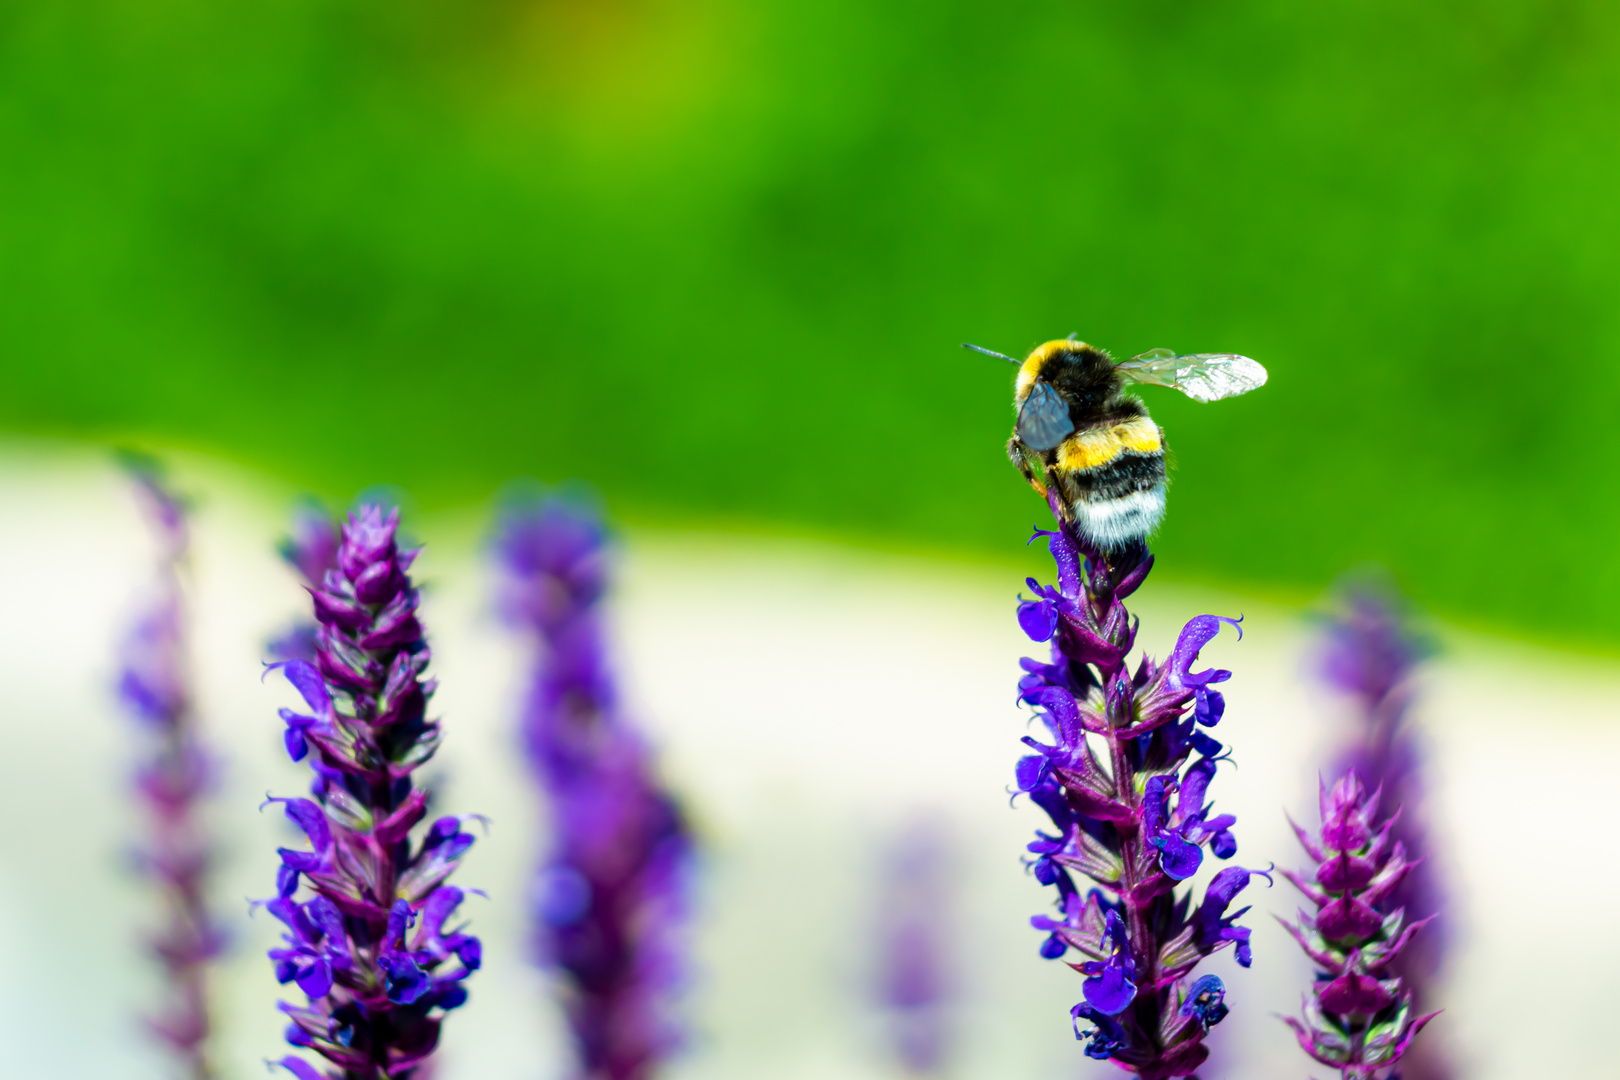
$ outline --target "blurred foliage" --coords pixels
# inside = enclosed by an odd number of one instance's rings
[[[1010,370],[956,348],[963,339],[1011,352],[1072,331],[1123,356],[1154,346],[1247,352],[1269,365],[1272,384],[1251,397],[1209,406],[1146,390],[1179,461],[1160,552],[1177,573],[1312,589],[1358,560],[1389,563],[1420,601],[1444,612],[1612,640],[1620,576],[1614,491],[1620,397],[1620,204],[1614,197],[1620,118],[1620,8],[1596,2],[1330,0],[969,3],[962,0],[274,0],[239,6],[188,0],[81,0],[0,8],[0,423],[13,430],[149,437],[222,451],[329,494],[394,480],[431,506],[480,499],[511,475],[587,476],[631,513],[709,515],[1000,551],[1021,541],[1039,506],[1005,461]],[[1534,583],[1511,591],[1499,577],[1529,548]]]

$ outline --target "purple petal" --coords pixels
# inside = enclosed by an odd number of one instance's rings
[[[396,900],[390,912],[385,940],[390,943],[402,941],[406,931],[415,918],[409,903],[405,899]]]
[[[1241,641],[1240,620],[1206,614],[1194,618],[1186,624],[1166,662],[1169,673],[1169,683],[1178,689],[1194,689],[1212,681],[1223,681],[1230,676],[1230,672],[1207,672],[1196,675],[1190,674],[1190,667],[1197,659],[1202,648],[1218,634],[1223,623],[1237,627]]]
[[[1019,791],[1028,792],[1034,789],[1046,776],[1048,758],[1044,755],[1030,755],[1020,758],[1015,768],[1015,781]]]
[[[1136,987],[1126,976],[1122,969],[1113,965],[1105,965],[1099,975],[1088,978],[1084,981],[1082,988],[1086,1001],[1100,1012],[1109,1015],[1116,1015],[1132,1003],[1136,994]]]
[[[296,977],[297,984],[311,999],[323,997],[329,993],[333,984],[333,975],[331,966],[325,958],[319,958]]]
[[[1252,952],[1250,943],[1251,929],[1244,927],[1232,926],[1222,931],[1221,937],[1235,942],[1235,959],[1240,966],[1246,968],[1250,967],[1252,963]]]
[[[1235,896],[1245,888],[1251,876],[1257,875],[1269,877],[1265,872],[1234,866],[1222,870],[1216,874],[1206,889],[1200,911],[1202,917],[1221,917]]]
[[[1217,832],[1213,837],[1210,846],[1212,853],[1223,860],[1233,857],[1237,851],[1237,843],[1232,833],[1228,829]]]
[[[384,954],[379,960],[386,977],[388,999],[397,1004],[412,1004],[429,989],[431,983],[428,977],[408,954],[402,953]]]
[[[280,1066],[293,1074],[299,1080],[327,1080],[326,1076],[308,1063],[296,1057],[290,1055],[270,1064]]]
[[[1162,830],[1165,821],[1167,796],[1165,789],[1169,781],[1165,776],[1155,775],[1147,781],[1143,801],[1143,822],[1150,836],[1157,834]]]
[[[267,665],[266,672],[279,669],[299,692],[311,709],[325,716],[331,709],[332,701],[324,682],[315,666],[301,658]]]
[[[444,885],[439,887],[428,897],[421,910],[421,935],[431,941],[440,937],[443,923],[464,899],[464,891],[454,886]]]
[[[336,957],[336,966],[346,969],[349,965],[349,948],[344,920],[335,903],[328,897],[318,896],[304,906],[304,913],[309,920],[323,935],[328,953]]]
[[[1180,782],[1180,794],[1178,800],[1178,808],[1183,820],[1189,819],[1199,813],[1203,807],[1206,790],[1216,771],[1216,763],[1206,758],[1199,761],[1186,770]]]
[[[1224,714],[1225,703],[1224,696],[1220,692],[1212,690],[1200,690],[1196,692],[1194,715],[1195,720],[1203,726],[1212,727],[1218,723]],[[1213,671],[1207,681],[1213,682],[1222,681],[1231,674],[1226,671]]]
[[[283,866],[301,872],[321,869],[323,862],[322,856],[312,852],[302,852],[284,848],[278,848],[278,854],[282,860]]]
[[[325,853],[331,846],[332,842],[329,824],[322,808],[311,800],[303,798],[289,798],[269,797],[266,802],[283,802],[286,816],[300,827],[317,853]]]
[[[1025,694],[1023,700],[1046,710],[1057,725],[1056,732],[1066,746],[1076,746],[1082,737],[1082,730],[1079,711],[1072,694],[1064,688],[1050,686]]]
[[[1201,864],[1202,858],[1202,848],[1171,833],[1153,839],[1151,843],[1160,849],[1159,866],[1172,879],[1179,881],[1185,880],[1195,874]]]
[[[1037,642],[1044,642],[1051,639],[1057,628],[1058,618],[1054,604],[1046,600],[1021,602],[1016,613],[1020,626],[1030,639]]]

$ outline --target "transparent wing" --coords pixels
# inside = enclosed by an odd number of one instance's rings
[[[1177,389],[1197,401],[1208,402],[1246,393],[1265,384],[1268,375],[1262,365],[1250,358],[1235,354],[1174,354],[1170,349],[1153,349],[1118,365],[1117,369],[1127,380]]]
[[[1018,439],[1030,450],[1043,451],[1057,447],[1075,428],[1070,418],[1068,405],[1050,385],[1044,382],[1037,382],[1025,400],[1017,418],[1016,431]]]

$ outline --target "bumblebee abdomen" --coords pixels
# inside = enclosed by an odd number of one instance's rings
[[[1115,550],[1145,538],[1161,521],[1165,506],[1165,470],[1162,437],[1150,418],[1143,416],[1116,423],[1100,425],[1077,432],[1052,452],[1049,468],[1076,524],[1101,547]]]
[[[1162,457],[1162,442],[1159,430],[1148,416],[1139,416],[1116,422],[1107,422],[1086,428],[1071,435],[1056,448],[1053,464],[1060,470],[1081,472],[1099,469],[1123,455]]]

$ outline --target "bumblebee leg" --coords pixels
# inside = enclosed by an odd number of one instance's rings
[[[1030,465],[1029,459],[1015,437],[1008,441],[1006,449],[1008,457],[1015,465],[1026,480],[1043,499],[1047,497],[1047,487],[1035,474]]]

